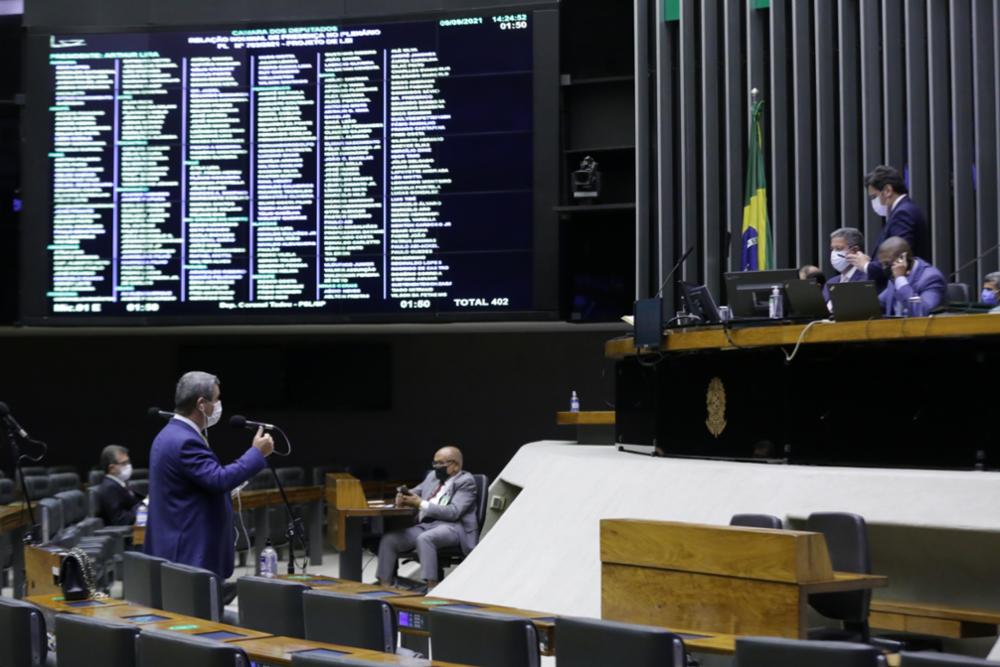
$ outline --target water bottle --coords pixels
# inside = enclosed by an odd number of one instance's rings
[[[570,408],[570,412],[580,412],[580,402],[577,394],[575,390],[571,393]]]
[[[779,286],[773,286],[772,289],[769,300],[769,318],[777,320],[783,319],[784,315],[783,310],[783,297]]]
[[[143,527],[147,525],[148,515],[148,506],[144,503],[140,503],[136,512],[135,526]]]
[[[260,576],[271,578],[276,577],[278,573],[278,560],[277,553],[272,546],[270,538],[268,539],[265,548],[261,553],[259,561],[260,567]]]
[[[910,297],[908,300],[908,312],[910,317],[919,317],[924,316],[922,298],[916,295]]]

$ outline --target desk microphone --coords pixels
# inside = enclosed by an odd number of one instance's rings
[[[150,407],[147,411],[147,415],[151,417],[158,417],[164,419],[171,419],[174,415],[174,413],[161,410],[157,407]]]
[[[988,254],[1000,248],[1000,243],[999,243],[984,251],[975,258],[959,267],[956,271],[949,275],[949,280],[953,279],[962,271],[970,266],[979,262]]]
[[[238,428],[245,428],[249,430],[255,431],[259,428],[263,428],[265,431],[276,430],[276,425],[250,420],[241,415],[235,415],[230,418],[229,423],[231,427]]]
[[[670,271],[664,279],[654,297],[658,297],[661,296],[664,289],[670,279],[674,274],[683,264],[689,256],[694,251],[694,246],[690,246],[687,250]]]
[[[0,419],[7,423],[17,435],[26,440],[30,439],[28,434],[23,427],[22,428],[11,413],[9,406],[5,402],[0,402]]]

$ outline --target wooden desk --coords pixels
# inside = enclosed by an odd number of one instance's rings
[[[367,595],[371,597],[420,597],[418,594],[395,588],[371,584],[365,584],[357,581],[323,576],[322,575],[281,575],[277,578],[304,584],[312,589],[323,590],[352,595]],[[382,592],[386,595],[376,595]]]
[[[291,505],[305,505],[306,515],[305,520],[307,536],[309,561],[311,565],[322,565],[323,542],[322,531],[324,490],[322,486],[304,486],[300,487],[285,487],[285,492]],[[268,508],[284,506],[279,489],[242,490],[238,498],[233,498],[233,510],[252,511],[256,535],[266,535],[270,533]],[[266,540],[255,540],[254,549],[254,563],[259,564],[260,555],[266,545]],[[282,512],[280,522],[283,527],[287,525],[287,516]]]
[[[0,534],[8,535],[12,549],[12,561],[11,568],[12,572],[14,596],[19,597],[23,596],[26,587],[24,553],[20,546],[23,542],[25,531],[30,522],[27,506],[20,502],[0,506]]]
[[[57,613],[88,613],[88,610],[128,605],[126,601],[110,598],[103,598],[90,600],[72,601],[66,601],[61,594],[48,594],[44,595],[30,596],[24,599],[41,608]]]
[[[61,569],[62,559],[66,552],[60,548],[54,547],[39,547],[28,545],[23,545],[25,568],[26,596],[47,595],[61,595],[62,591],[58,579]]]
[[[146,527],[144,526],[133,526],[132,537],[132,542],[134,546],[140,546],[144,544],[144,542]]]
[[[955,639],[987,637],[997,636],[1000,623],[1000,612],[988,610],[966,609],[941,605],[912,602],[872,600],[869,621],[872,628],[895,631],[923,634]]]
[[[832,572],[824,537],[818,533],[623,519],[601,520],[602,618],[714,633],[806,638],[808,629],[806,618],[809,594],[867,589],[887,585],[886,577]]]
[[[408,658],[389,653],[339,646],[295,638],[274,636],[270,638],[234,641],[238,646],[244,649],[255,662],[271,665],[290,665],[294,654],[312,650],[344,654],[354,658],[377,663],[404,665],[411,667],[435,666],[444,667],[459,667],[454,663]]]
[[[556,412],[556,425],[567,426],[576,426],[577,441],[580,444],[594,444],[609,445],[614,443],[614,429],[616,421],[615,411],[583,411],[579,412]]]
[[[874,320],[869,321],[820,323],[813,326],[802,340],[803,345],[822,343],[851,343],[873,341],[980,336],[1000,336],[1000,316],[987,314],[961,314],[915,318]],[[666,352],[745,348],[750,347],[796,345],[807,324],[780,324],[772,326],[759,326],[731,329],[728,337],[720,326],[666,330],[663,337],[662,350]],[[605,357],[613,359],[621,359],[636,354],[633,337],[620,337],[605,343]]]

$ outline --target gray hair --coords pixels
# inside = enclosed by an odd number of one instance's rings
[[[123,454],[127,455],[129,453],[127,448],[114,444],[105,446],[100,455],[100,463],[102,471],[107,473],[111,465],[117,464],[118,455]]]
[[[201,371],[191,371],[184,374],[177,383],[175,394],[175,412],[184,415],[191,413],[194,409],[200,397],[210,401],[213,397],[213,387],[221,384],[217,376]]]
[[[843,238],[848,247],[854,247],[863,248],[864,244],[864,236],[861,231],[856,228],[844,227],[845,228],[840,228],[831,233],[830,238],[832,240],[836,238]]]
[[[984,283],[991,282],[1000,285],[1000,272],[992,272],[988,274],[983,279]]]

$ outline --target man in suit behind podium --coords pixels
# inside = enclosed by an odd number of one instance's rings
[[[197,370],[182,375],[177,385],[175,396],[175,414],[154,439],[150,456],[149,510],[144,549],[147,554],[214,571],[223,581],[232,574],[234,567],[234,539],[233,514],[230,492],[266,466],[265,458],[274,450],[272,437],[259,428],[249,449],[233,463],[223,466],[209,445],[207,429],[218,422],[222,413],[219,379],[215,376]]]
[[[462,470],[463,460],[461,451],[455,447],[444,447],[435,454],[432,470],[419,485],[406,494],[397,494],[396,506],[418,508],[416,524],[405,529],[389,532],[384,535],[379,546],[377,578],[384,585],[394,585],[399,554],[416,549],[421,566],[421,575],[430,590],[438,583],[438,548],[460,545],[463,553],[467,554],[477,544],[479,527],[476,509],[477,489],[473,475]]]

